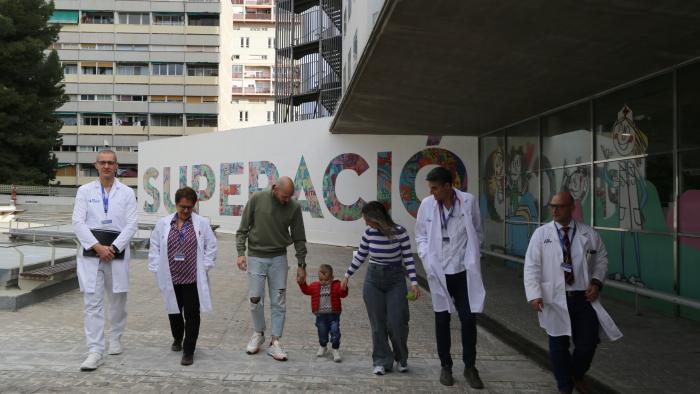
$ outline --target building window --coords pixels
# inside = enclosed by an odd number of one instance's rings
[[[177,13],[169,14],[155,14],[154,12],[153,19],[153,23],[156,25],[185,26],[185,15]]]
[[[201,63],[197,64],[187,63],[187,76],[218,76],[218,64],[212,63]]]
[[[219,14],[196,14],[188,13],[187,17],[188,19],[188,25],[193,26],[219,26]]]
[[[243,48],[249,48],[249,45],[250,41],[249,37],[241,37],[240,40],[240,47]]]
[[[217,127],[218,125],[217,115],[195,114],[186,114],[187,122],[187,127]]]
[[[232,54],[232,59],[235,60],[240,59],[240,55],[238,54],[234,54],[233,56]]]
[[[247,122],[248,120],[248,111],[239,111],[239,121],[243,122]]]
[[[182,115],[174,114],[161,114],[157,115],[151,114],[151,126],[170,127],[183,127],[183,122]]]
[[[118,18],[120,24],[142,25],[146,25],[150,24],[150,17],[148,13],[132,13],[120,12]]]
[[[144,75],[148,75],[148,63],[117,63],[117,75],[131,75],[135,76]]]
[[[79,97],[81,101],[112,101],[112,95],[91,94],[83,94]]]
[[[267,121],[270,122],[274,119],[274,112],[272,111],[267,111]]]
[[[269,36],[267,41],[268,43],[268,48],[273,48],[273,38],[270,37]]]
[[[77,121],[77,114],[75,113],[59,113],[61,114],[56,114],[56,118],[63,123],[64,126],[76,126],[78,122]]]
[[[83,11],[82,16],[81,22],[84,24],[114,24],[114,12],[85,11]]]
[[[75,50],[80,48],[80,45],[77,43],[59,43],[57,42],[52,44],[49,48],[51,49],[60,50]]]
[[[218,53],[219,51],[219,47],[217,46],[209,46],[190,45],[186,46],[186,51],[189,52],[199,52]]]
[[[147,126],[147,114],[116,114],[116,124],[119,126]]]
[[[148,51],[149,49],[148,45],[132,44],[117,44],[116,46],[116,50],[119,51]]]
[[[188,104],[189,103],[193,104],[202,103],[214,103],[218,102],[218,96],[188,96],[186,100]]]
[[[142,95],[119,95],[115,97],[117,97],[117,101],[126,102],[146,102],[148,96]]]
[[[267,59],[267,55],[250,55],[249,58],[251,60],[265,60]]]
[[[152,96],[151,97],[151,102],[182,102],[183,100],[183,96],[170,96],[154,95]]]
[[[78,67],[77,63],[64,63],[63,65],[63,69],[64,75],[73,75],[78,73]]]
[[[48,23],[67,24],[78,24],[79,18],[79,10],[55,10],[49,19]]]
[[[114,50],[114,45],[112,44],[106,44],[86,43],[81,43],[80,45],[80,49],[87,50],[106,50],[110,51]]]
[[[85,113],[87,114],[82,114],[81,119],[81,125],[90,126],[112,126],[112,114],[91,114]]]
[[[151,45],[149,50],[156,52],[184,52],[185,50],[185,46],[179,45]]]
[[[242,78],[243,74],[243,65],[233,65],[232,68],[232,77],[235,78]]]
[[[183,75],[183,64],[179,63],[153,63],[152,65],[153,71],[153,75],[164,76],[178,76]]]

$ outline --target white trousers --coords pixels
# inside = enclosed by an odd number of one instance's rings
[[[105,345],[104,330],[105,326],[104,311],[104,294],[107,293],[109,299],[110,321],[110,341],[120,340],[125,328],[127,315],[126,308],[127,292],[114,293],[113,288],[111,263],[100,262],[97,275],[94,293],[84,292],[84,320],[86,341],[89,352],[103,354],[105,350]]]

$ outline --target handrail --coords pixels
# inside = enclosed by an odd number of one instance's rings
[[[639,295],[644,296],[700,310],[700,301],[677,295],[641,287],[636,285],[624,283],[610,279],[605,280],[605,286],[631,292],[635,295],[635,307],[637,312],[639,312]],[[524,265],[525,261],[523,258],[506,254],[481,249],[481,253],[487,255],[515,262]]]

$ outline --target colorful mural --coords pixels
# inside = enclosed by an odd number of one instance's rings
[[[249,162],[249,196],[256,192],[264,189],[259,186],[259,175],[267,175],[268,185],[271,185],[275,183],[279,177],[279,173],[275,165],[268,161],[257,161],[253,162]]]
[[[223,216],[240,216],[242,213],[243,205],[229,204],[228,201],[229,196],[241,195],[241,184],[229,184],[229,177],[232,175],[241,175],[244,171],[244,163],[240,162],[235,162],[233,163],[221,163],[220,168],[220,183],[219,214]]]
[[[368,163],[361,156],[354,153],[344,153],[333,158],[328,165],[324,174],[323,181],[323,185],[324,199],[326,206],[331,214],[338,219],[344,221],[353,221],[362,217],[361,210],[366,202],[360,196],[356,201],[351,204],[344,204],[340,202],[336,195],[336,183],[338,175],[344,170],[351,170],[357,173],[358,176],[363,174],[369,167]]]
[[[303,211],[305,212],[309,212],[313,218],[324,218],[314,186],[309,173],[308,167],[303,156],[302,156],[294,179],[295,189],[294,198],[299,199],[300,191],[303,191],[305,199],[299,201]]]
[[[202,164],[192,166],[192,187],[197,193],[198,198],[197,205],[197,212],[200,203],[211,199],[215,190],[215,177],[213,169],[208,165]],[[206,179],[206,189],[200,189],[200,178]]]
[[[168,213],[174,213],[176,210],[175,205],[173,201],[174,196],[174,192],[171,192],[170,167],[164,167],[163,172],[163,198],[164,206]],[[177,189],[187,186],[187,166],[179,166],[179,184]]]
[[[152,202],[144,201],[144,212],[149,213],[154,213],[158,211],[160,207],[160,193],[156,186],[150,182],[151,179],[155,180],[158,176],[158,170],[154,168],[150,168],[144,173],[143,180],[143,184],[146,191],[149,195],[153,196]]]

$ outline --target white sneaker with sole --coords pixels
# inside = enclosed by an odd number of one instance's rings
[[[259,352],[261,345],[265,342],[265,338],[263,333],[261,333],[255,332],[247,345],[246,350],[247,354],[255,354]]]
[[[120,340],[115,340],[117,341],[110,341],[109,346],[108,354],[111,355],[118,355],[122,353],[123,349]]]
[[[334,362],[338,363],[342,361],[341,354],[339,349],[332,349],[333,359]]]
[[[321,357],[325,356],[327,349],[328,348],[324,346],[320,346],[316,354],[317,357]]]
[[[380,376],[385,374],[385,368],[382,366],[375,366],[373,369],[373,374]]]
[[[399,372],[404,373],[408,371],[408,369],[407,365],[400,365],[402,364],[398,361],[396,361],[397,369]]]
[[[275,360],[280,361],[287,361],[287,354],[282,350],[281,345],[280,345],[278,340],[274,339],[276,340],[273,340],[267,351],[267,354],[274,358]]]
[[[95,370],[104,363],[102,354],[97,353],[89,353],[87,357],[80,367],[81,371],[91,371]]]

